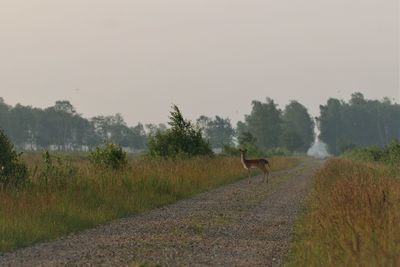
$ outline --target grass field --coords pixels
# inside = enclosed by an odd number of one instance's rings
[[[298,223],[296,230],[296,237],[290,257],[288,266],[400,266],[400,172],[398,167],[382,164],[357,161],[346,159],[335,159],[329,161],[316,177],[313,191],[309,199],[308,208]]]
[[[149,210],[237,180],[247,175],[240,162],[239,158],[223,157],[207,158],[199,158],[177,161],[163,160],[159,161],[142,158],[131,158],[127,169],[118,172],[93,168],[85,156],[77,155],[63,156],[62,160],[54,159],[54,163],[50,168],[42,163],[41,155],[25,155],[23,159],[29,167],[30,173],[30,183],[26,187],[15,189],[0,189],[0,252],[8,251],[40,241],[52,239],[115,219]],[[293,167],[298,164],[299,160],[295,158],[273,158],[270,163],[274,171]]]

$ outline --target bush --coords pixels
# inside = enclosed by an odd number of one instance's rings
[[[14,186],[19,185],[26,182],[28,175],[28,171],[26,165],[20,161],[20,155],[16,152],[14,147],[8,138],[0,128],[0,187],[12,185]]]
[[[91,163],[97,166],[104,168],[109,168],[115,170],[119,170],[125,168],[127,165],[127,157],[126,152],[124,152],[121,146],[112,143],[108,143],[101,147],[97,147],[95,151],[91,152],[89,156]]]
[[[393,164],[398,164],[400,161],[400,144],[398,140],[396,139],[394,139],[391,144],[386,147],[385,150],[385,155],[384,160],[386,163]]]
[[[400,163],[400,143],[397,139],[393,139],[392,143],[381,149],[379,146],[372,146],[363,148],[359,148],[349,151],[345,152],[343,155],[352,159],[368,161],[382,162],[390,164],[396,164]]]
[[[148,145],[148,152],[150,156],[155,157],[169,158],[201,156],[202,155],[211,156],[213,153],[209,144],[203,137],[200,129],[196,127],[189,121],[184,119],[178,107],[175,104],[171,112],[169,125],[172,127],[163,132],[158,132],[150,138]]]

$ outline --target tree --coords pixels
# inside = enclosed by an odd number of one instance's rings
[[[13,145],[9,139],[0,128],[0,188],[5,186],[14,185],[18,185],[26,181],[28,174],[27,168],[24,163],[20,162],[19,155],[15,150]]]
[[[83,118],[69,101],[56,101],[54,105],[45,109],[35,108],[18,104],[14,107],[5,104],[3,99],[0,97],[0,129],[3,129],[11,138],[18,149],[35,149],[39,148],[65,150],[86,150],[89,148],[93,148],[102,143],[111,142],[117,143],[125,147],[129,147],[139,149],[143,149],[146,144],[146,135],[141,124],[136,127],[128,127],[120,113],[113,116],[99,116],[95,117],[90,120]]]
[[[130,130],[131,134],[130,135],[130,146],[131,146],[136,149],[144,149],[147,143],[147,139],[143,124],[139,123],[134,127],[131,127]]]
[[[10,110],[11,107],[7,105],[4,101],[4,99],[0,97],[0,129],[1,129],[7,133],[8,133],[9,114]]]
[[[314,132],[314,122],[307,110],[303,105],[296,101],[291,101],[285,108],[283,116],[283,132],[281,141],[283,146],[287,148],[289,151],[306,152],[313,142],[315,137]]]
[[[386,98],[381,101],[365,99],[361,93],[353,93],[349,102],[341,101],[334,99],[329,99],[326,105],[319,106],[321,111],[320,116],[317,120],[320,128],[320,139],[328,144],[328,151],[333,154],[337,155],[349,149],[373,145],[378,145],[382,147],[389,144],[394,139],[400,137],[400,106],[397,104],[393,104],[390,100]]]
[[[32,146],[35,141],[35,135],[37,124],[34,114],[31,107],[27,107],[17,104],[15,107],[10,109],[9,114],[9,129],[8,133],[12,140],[16,145],[19,149],[24,149],[25,145],[29,144]]]
[[[250,115],[246,115],[244,123],[238,125],[239,138],[244,132],[248,132],[252,134],[256,140],[256,146],[264,150],[279,147],[280,143],[280,136],[282,132],[282,114],[281,110],[277,108],[277,106],[271,98],[267,98],[265,103],[257,101],[252,101],[252,110]]]
[[[179,156],[190,157],[200,155],[205,155],[209,156],[213,154],[210,145],[203,137],[200,129],[196,127],[188,120],[184,119],[182,113],[176,105],[173,105],[170,115],[170,120],[169,125],[172,127],[163,132],[159,131],[153,136],[151,136],[148,145],[149,156],[168,158],[174,158]]]
[[[342,115],[342,103],[337,99],[332,99],[331,97],[328,101],[326,106],[320,105],[320,116],[318,119],[320,129],[320,133],[319,138],[327,144],[328,152],[337,156],[340,152],[339,144],[342,137],[343,126]]]
[[[235,132],[232,126],[229,118],[223,118],[216,116],[214,120],[205,116],[201,116],[197,121],[197,125],[203,130],[205,136],[209,141],[213,148],[222,148],[226,146],[230,146],[233,145],[233,139]]]
[[[146,128],[146,132],[148,136],[153,136],[158,132],[162,132],[166,131],[167,127],[165,124],[161,123],[157,124],[150,123],[145,125]]]

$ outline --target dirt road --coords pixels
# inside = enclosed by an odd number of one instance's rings
[[[214,190],[180,202],[139,215],[116,221],[55,241],[39,244],[0,256],[0,266],[159,266],[280,266],[287,254],[294,220],[299,213],[302,203],[310,188],[312,174],[322,165],[321,161],[307,159],[295,169],[271,174],[269,183],[264,182],[258,177],[247,179]]]

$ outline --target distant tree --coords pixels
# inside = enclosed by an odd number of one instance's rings
[[[313,142],[315,137],[314,132],[314,122],[307,110],[303,105],[296,101],[291,101],[285,108],[283,115],[283,122],[282,131],[283,129],[282,139],[281,139],[283,147],[286,147],[289,151],[306,152]]]
[[[25,145],[29,144],[33,144],[35,140],[36,122],[34,114],[31,108],[27,107],[17,104],[14,108],[10,109],[8,116],[9,116],[9,124],[8,122],[9,128],[8,133],[12,140],[18,148],[23,149]]]
[[[8,133],[9,127],[8,128],[9,116],[9,112],[11,107],[7,105],[4,101],[4,99],[0,97],[0,129],[1,129],[7,133]]]
[[[197,126],[202,129],[203,129],[203,130],[207,128],[209,124],[212,120],[213,119],[204,115],[201,115],[196,121]]]
[[[164,131],[158,131],[154,136],[150,136],[148,147],[149,155],[157,157],[170,158],[174,158],[178,156],[190,157],[200,155],[212,155],[213,153],[209,144],[203,137],[200,129],[194,125],[188,120],[184,119],[182,114],[178,107],[174,105],[170,114],[170,120],[169,124],[171,128]]]
[[[246,115],[245,122],[238,125],[239,139],[243,132],[248,132],[252,134],[256,140],[256,146],[264,150],[279,147],[280,143],[280,138],[282,131],[282,112],[277,106],[271,98],[267,98],[265,103],[257,101],[252,101],[252,110],[250,115]]]
[[[249,132],[242,132],[238,139],[239,143],[239,145],[243,147],[247,145],[255,145],[256,143],[256,138]]]
[[[340,101],[336,99],[329,99],[326,105],[320,105],[321,112],[318,121],[320,129],[320,139],[328,144],[328,151],[333,154],[337,155],[349,149],[356,147],[361,147],[373,145],[378,145],[382,147],[389,144],[392,140],[400,137],[400,106],[397,104],[393,104],[390,100],[386,98],[381,101],[375,100],[368,100],[360,93],[353,93],[349,102]]]
[[[54,110],[65,113],[73,115],[74,114],[76,114],[76,111],[72,104],[68,101],[64,100],[60,101],[56,101],[56,102],[53,108],[54,108]]]
[[[213,148],[222,148],[226,146],[233,146],[233,139],[235,132],[232,126],[229,118],[222,118],[217,116],[213,119],[205,116],[201,116],[197,121],[197,125],[203,130],[205,136],[209,141]]]
[[[130,146],[136,149],[144,149],[146,146],[147,142],[147,138],[145,130],[143,124],[139,123],[134,127],[131,127],[130,130],[131,134],[130,137]]]
[[[146,144],[147,140],[143,125],[140,124],[135,127],[128,127],[120,113],[113,116],[99,116],[95,117],[90,120],[83,118],[69,101],[56,101],[54,105],[45,109],[35,108],[18,104],[14,107],[5,104],[3,99],[0,97],[0,129],[2,129],[8,134],[19,149],[37,149],[80,150],[92,149],[100,144],[111,142],[120,144],[121,146],[139,149],[143,149]],[[160,129],[164,125],[159,125]]]
[[[159,132],[165,132],[167,130],[167,126],[163,123],[156,124],[150,123],[145,125],[146,131],[147,136],[153,136]]]
[[[110,131],[111,119],[110,117],[100,116],[96,116],[91,119],[91,123],[95,132],[96,136],[97,134],[98,139],[105,143],[109,140],[111,134]]]
[[[328,101],[326,106],[320,106],[320,116],[318,119],[320,129],[320,133],[319,138],[327,144],[328,152],[332,154],[337,155],[341,152],[339,147],[343,134],[342,134],[344,129],[343,127],[342,112],[343,106],[341,102],[337,99],[332,99],[331,97]]]

